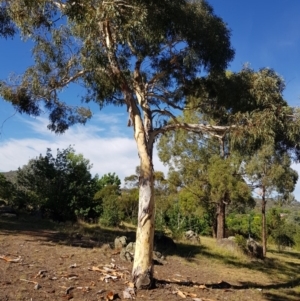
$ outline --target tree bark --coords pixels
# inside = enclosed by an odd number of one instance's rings
[[[265,190],[263,187],[262,200],[262,242],[263,252],[263,256],[266,257],[267,247],[267,240],[266,223],[266,203],[265,194]]]
[[[216,206],[218,206],[217,213],[217,239],[223,239],[225,236],[225,214],[226,204],[222,201]]]
[[[153,283],[153,263],[152,259],[153,255],[154,225],[155,208],[154,203],[154,174],[152,157],[153,153],[153,144],[154,140],[149,136],[149,131],[152,127],[145,128],[140,117],[140,115],[136,114],[134,119],[135,135],[140,161],[139,195],[138,221],[136,237],[136,244],[134,260],[132,273],[134,284],[137,289],[149,289]]]
[[[153,265],[152,261],[154,230],[154,206],[153,183],[153,178],[152,165],[149,165],[149,161],[147,165],[142,167],[143,172],[141,174],[139,184],[139,198],[138,221],[136,237],[136,244],[133,268],[132,274],[135,285],[137,289],[146,289],[152,287],[153,277]]]

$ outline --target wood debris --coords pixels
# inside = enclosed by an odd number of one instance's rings
[[[119,279],[126,279],[127,275],[130,274],[129,271],[117,266],[118,265],[112,264],[111,265],[97,266],[93,266],[87,270],[99,272],[101,276],[100,279],[101,281],[105,281],[107,284],[110,280],[115,281]]]
[[[106,295],[106,301],[111,301],[115,299],[115,294],[111,291],[107,293],[109,294]]]
[[[172,291],[173,294],[177,294],[179,297],[184,298],[190,297],[191,298],[196,298],[197,296],[198,295],[194,293],[186,292],[182,291],[176,288],[176,289]]]
[[[196,301],[216,301],[216,300],[204,298],[194,298],[191,300]]]
[[[47,270],[41,270],[33,277],[35,278],[40,277],[38,278],[42,278],[46,276],[45,273],[47,273]]]
[[[22,281],[26,281],[25,282],[34,284],[34,289],[37,290],[41,288],[41,286],[38,282],[25,279],[21,278],[20,280]]]
[[[193,287],[202,289],[202,290],[206,289],[210,289],[204,284],[199,284],[201,285],[193,285]]]
[[[21,260],[21,256],[19,256],[16,258],[11,258],[7,256],[3,255],[0,255],[0,259],[5,260],[7,262],[11,262],[16,263],[20,261]]]

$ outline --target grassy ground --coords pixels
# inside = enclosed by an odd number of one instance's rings
[[[157,287],[153,290],[137,296],[136,300],[180,300],[181,296],[174,294],[174,290],[188,291],[205,300],[214,300],[239,301],[250,300],[281,301],[300,301],[300,253],[292,250],[279,251],[271,246],[269,247],[266,260],[252,260],[239,251],[231,251],[217,245],[214,239],[206,237],[201,237],[201,245],[192,245],[184,241],[176,241],[178,248],[167,251],[165,264],[154,268]],[[65,280],[50,281],[46,278],[40,279],[42,287],[48,287],[57,292],[52,294],[39,291],[32,291],[28,284],[18,281],[21,276],[30,279],[42,268],[47,269],[58,277],[60,271],[65,270],[62,254],[72,254],[72,259],[66,265],[77,262],[80,276],[78,284],[95,282],[95,276],[87,271],[87,265],[92,262],[100,264],[109,263],[112,257],[117,263],[119,259],[109,247],[117,236],[126,235],[130,241],[134,241],[135,235],[134,227],[124,226],[117,229],[105,228],[96,225],[80,224],[59,224],[48,221],[22,217],[17,220],[9,219],[0,219],[0,242],[1,248],[0,255],[18,254],[24,259],[22,265],[10,264],[0,260],[0,300],[44,300],[47,296],[47,300],[56,300],[60,295],[60,290],[64,285],[58,281]],[[92,289],[84,295],[72,294],[73,300],[101,300],[105,295],[96,295]],[[122,300],[122,291],[123,283],[109,283],[109,288],[118,291]],[[36,270],[31,273],[24,268],[26,263],[32,270],[36,264]],[[119,263],[126,266],[130,272],[131,263]],[[103,288],[103,284],[96,282],[95,286]],[[19,295],[12,295],[16,288]],[[205,289],[199,289],[200,285],[205,285]]]

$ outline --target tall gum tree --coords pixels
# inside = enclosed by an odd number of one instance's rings
[[[218,137],[205,136],[180,130],[175,132],[168,133],[161,137],[158,144],[158,154],[161,160],[170,167],[178,171],[182,182],[181,187],[190,192],[198,202],[198,206],[203,207],[212,218],[211,222],[213,235],[216,239],[221,239],[225,237],[225,214],[226,208],[231,203],[236,205],[238,203],[242,206],[246,206],[251,199],[250,194],[250,189],[243,179],[239,171],[242,158],[235,153],[230,149],[228,140],[225,147],[221,145]],[[185,120],[192,120],[196,118],[200,122],[199,116],[192,111],[192,116],[188,114],[184,116]],[[224,144],[226,139],[221,139]]]
[[[160,138],[159,149],[159,155],[162,161],[174,163],[187,180],[196,171],[201,171],[197,176],[199,187],[208,187],[207,183],[199,181],[207,171],[203,164],[203,159],[209,160],[198,149],[210,148],[212,153],[218,153],[223,160],[232,160],[234,152],[242,163],[248,162],[258,150],[266,144],[272,145],[279,154],[287,154],[295,160],[299,160],[300,156],[299,140],[300,136],[299,117],[299,109],[288,106],[283,97],[283,91],[285,87],[284,81],[273,69],[265,68],[255,71],[246,66],[239,72],[235,73],[227,71],[221,74],[212,73],[205,77],[200,77],[191,82],[188,88],[189,95],[186,108],[182,117],[176,118],[187,122],[200,123],[214,125],[214,130],[210,131],[208,136],[191,133],[187,135],[180,132],[169,133]],[[215,225],[217,238],[224,238],[225,210],[230,194],[223,189],[222,197],[218,196],[219,200],[217,210],[218,221]],[[227,174],[221,172],[212,178],[218,187],[222,187],[221,178]],[[218,146],[213,148],[207,142],[213,140],[218,141]],[[189,162],[191,158],[195,159],[189,166]],[[239,177],[243,176],[238,172],[234,172]],[[215,189],[220,193],[222,189]],[[208,189],[202,188],[203,192]],[[198,190],[198,195],[202,197]]]
[[[152,256],[154,229],[154,211],[153,146],[157,136],[168,131],[184,128],[202,132],[224,130],[224,128],[205,124],[184,124],[175,119],[175,112],[183,109],[185,102],[184,92],[187,83],[191,81],[204,70],[215,73],[223,70],[234,55],[229,39],[230,33],[224,22],[214,14],[213,10],[205,0],[194,1],[174,0],[119,0],[111,1],[95,0],[91,1],[75,0],[70,1],[54,0],[2,0],[1,3],[9,17],[19,29],[23,38],[31,40],[34,45],[33,49],[34,65],[29,67],[24,74],[13,82],[4,81],[0,82],[0,93],[3,98],[13,104],[19,112],[35,115],[39,115],[42,108],[48,110],[50,122],[49,129],[57,133],[62,133],[75,123],[85,123],[93,114],[83,106],[76,106],[63,100],[60,92],[72,84],[83,85],[87,90],[82,99],[87,102],[94,101],[102,107],[108,105],[124,106],[128,113],[128,125],[133,127],[134,136],[140,161],[139,192],[139,205],[135,255],[132,273],[136,288],[150,288],[153,278]],[[168,123],[171,118],[174,122]]]

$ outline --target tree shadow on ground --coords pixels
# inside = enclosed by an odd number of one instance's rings
[[[273,250],[271,251],[270,252],[270,253],[277,254],[281,256],[289,257],[290,258],[294,258],[300,260],[300,253],[292,252],[294,251],[284,250]]]
[[[117,236],[121,236],[125,235],[132,240],[135,235],[135,231],[125,229],[105,229],[95,225],[93,228],[75,223],[65,222],[67,223],[58,223],[48,220],[31,218],[33,217],[24,216],[17,219],[1,218],[0,223],[0,234],[4,235],[8,234],[13,235],[23,234],[32,236],[35,239],[46,242],[51,242],[59,244],[77,247],[90,248],[100,247],[105,244],[111,244]]]
[[[208,289],[227,289],[226,285],[229,285],[229,289],[235,290],[248,289],[261,289],[265,299],[271,301],[293,301],[300,300],[300,293],[298,293],[300,284],[300,278],[298,274],[300,267],[300,263],[291,261],[294,259],[300,259],[300,255],[289,251],[280,252],[280,255],[286,255],[287,259],[281,262],[278,258],[267,258],[264,260],[256,260],[242,261],[234,255],[218,253],[203,245],[191,244],[188,242],[177,242],[175,248],[173,241],[167,237],[163,237],[156,249],[166,256],[173,255],[181,257],[188,261],[197,263],[199,256],[203,259],[210,259],[217,260],[221,263],[232,265],[235,268],[245,268],[252,270],[260,271],[270,276],[275,278],[279,272],[289,281],[265,285],[260,283],[242,282],[238,285],[231,285],[224,282],[220,283],[207,284]],[[134,242],[136,233],[134,228],[109,229],[94,225],[93,226],[68,223],[57,223],[47,220],[43,220],[25,216],[18,219],[1,218],[0,223],[0,235],[17,235],[24,234],[32,236],[32,239],[37,239],[42,243],[46,244],[51,243],[86,248],[95,248],[100,247],[105,244],[112,244],[116,236],[121,236],[125,235],[129,241]],[[196,285],[196,283],[188,282],[176,282],[172,283],[167,281],[157,280],[156,282],[157,286],[169,284],[173,284],[185,286]],[[277,251],[272,251],[276,255]],[[200,282],[198,285],[204,284]]]
[[[181,287],[202,287],[202,289],[215,290],[240,290],[257,289],[261,291],[266,300],[273,301],[300,301],[300,294],[292,289],[300,285],[300,277],[291,281],[281,283],[266,285],[262,285],[258,283],[246,282],[240,282],[240,285],[232,285],[228,282],[222,281],[215,283],[211,283],[207,284],[203,283],[199,283],[191,281],[182,281],[156,280],[155,283],[156,287],[162,287],[166,286],[175,285]]]
[[[135,228],[124,227],[120,228],[107,228],[96,225],[81,224],[68,222],[64,223],[59,223],[43,219],[39,219],[25,215],[17,219],[1,218],[0,223],[0,235],[11,234],[24,234],[32,236],[35,239],[49,243],[49,242],[64,245],[87,248],[96,248],[108,243],[113,249],[113,244],[116,237],[121,236],[127,236],[127,242],[134,242],[136,238],[136,232]],[[187,243],[176,243],[169,237],[164,235],[156,234],[154,242],[154,250],[160,252],[163,256],[174,255],[182,257],[190,261],[198,254],[200,254],[205,248],[203,245],[191,245]]]
[[[300,299],[300,294],[295,292],[296,291],[288,290],[280,293],[274,292],[272,292],[264,293],[264,297],[265,296],[267,300],[272,301],[299,301]]]
[[[246,283],[241,282],[241,287],[261,289],[266,299],[272,301],[296,301],[300,300],[300,293],[294,290],[300,286],[300,276],[289,281],[280,283],[264,285],[257,283],[246,282]]]
[[[178,256],[184,258],[189,262],[194,262],[192,261],[196,260],[196,256],[205,252],[208,252],[208,250],[206,246],[199,244],[193,244],[181,242],[176,242],[176,248],[170,248],[168,251],[168,255],[173,255]]]
[[[244,268],[261,272],[266,274],[272,277],[273,275],[275,278],[280,270],[280,274],[284,275],[286,278],[291,279],[295,278],[298,274],[300,269],[300,263],[295,262],[286,260],[282,261],[278,258],[272,258],[266,257],[264,260],[252,258],[249,258],[249,260],[242,260],[237,256],[233,252],[231,256],[227,251],[225,255],[218,253],[213,252],[208,248],[203,248],[199,247],[199,253],[202,258],[213,259],[218,261],[221,263],[233,266],[235,268]],[[294,258],[299,259],[295,255]],[[195,258],[194,261],[198,261]],[[282,252],[279,254],[282,255]]]

